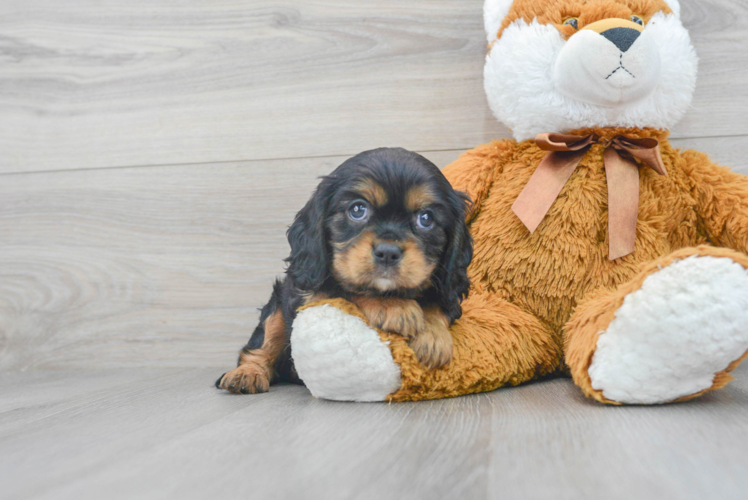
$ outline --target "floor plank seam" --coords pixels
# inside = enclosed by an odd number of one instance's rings
[[[253,159],[239,159],[208,161],[174,163],[106,166],[64,169],[0,172],[0,177],[34,174],[51,174],[69,172],[101,171],[149,168],[163,168],[185,166],[202,166],[209,165],[214,166],[230,164],[252,164],[262,162],[289,161],[344,158],[352,157],[361,151],[349,153],[337,153],[326,155],[292,156],[286,157],[272,157]],[[733,135],[697,136],[691,137],[682,137],[672,136],[667,139],[671,141],[723,139],[729,139],[748,138],[748,134],[736,134]],[[473,144],[462,148],[415,150],[419,154],[458,152],[464,152],[479,145]],[[506,137],[499,137],[494,140],[500,140]]]

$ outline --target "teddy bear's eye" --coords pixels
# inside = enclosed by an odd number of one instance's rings
[[[644,22],[642,18],[638,16],[634,15],[632,16],[631,17],[631,21],[635,23],[643,26],[644,24]]]
[[[578,29],[578,18],[574,17],[571,17],[563,22],[563,25],[570,26],[572,26],[575,30]]]

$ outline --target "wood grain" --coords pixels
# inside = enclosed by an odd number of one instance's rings
[[[175,498],[337,498],[470,499],[527,498],[588,499],[743,498],[748,482],[745,465],[748,460],[748,372],[741,367],[738,379],[725,389],[686,404],[648,407],[606,407],[584,398],[567,378],[482,394],[432,402],[385,404],[348,404],[312,399],[304,387],[276,386],[264,395],[233,396],[210,387],[217,369],[169,370],[42,371],[0,374],[0,477],[4,499]]]
[[[739,136],[735,137],[696,138],[680,139],[673,139],[671,142],[674,147],[683,150],[691,149],[703,152],[709,155],[712,161],[720,165],[729,167],[736,172],[748,175],[748,155],[746,155],[746,148],[748,145],[748,136]]]
[[[167,1],[29,0],[0,4],[0,172],[16,172],[341,155],[385,145],[398,145],[415,150],[467,149],[509,133],[491,115],[483,94],[482,67],[485,54],[481,0],[436,0],[408,2],[393,0],[265,0]],[[748,134],[748,53],[744,49],[748,35],[748,4],[741,0],[683,0],[683,18],[701,58],[700,77],[691,112],[674,130],[674,137],[704,137]]]

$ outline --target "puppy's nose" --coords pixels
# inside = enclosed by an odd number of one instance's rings
[[[397,245],[390,243],[379,243],[374,248],[373,253],[377,263],[386,266],[391,266],[397,264],[401,259],[403,254],[401,248]]]
[[[641,34],[638,30],[625,27],[618,27],[604,31],[600,34],[611,42],[622,52],[626,52],[633,44]]]

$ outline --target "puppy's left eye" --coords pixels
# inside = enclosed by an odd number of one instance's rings
[[[428,229],[432,227],[434,222],[433,213],[426,211],[419,213],[417,217],[417,224],[419,228],[424,229]]]
[[[631,17],[631,21],[642,26],[644,25],[644,22],[642,18],[638,16],[634,15],[632,16]]]
[[[352,220],[357,221],[361,221],[365,220],[368,215],[368,209],[362,202],[357,202],[350,206],[348,212],[349,216]]]

